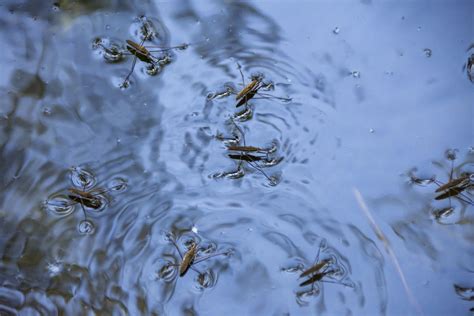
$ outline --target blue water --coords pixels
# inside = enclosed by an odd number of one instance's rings
[[[62,0],[54,4],[41,1],[0,1],[0,70],[0,315],[364,315],[466,315],[472,307],[474,210],[472,185],[459,197],[435,201],[437,185],[430,178],[444,183],[465,173],[474,173],[474,65],[472,1],[263,1],[80,1]],[[108,56],[104,46],[126,52],[126,39],[141,43],[146,22],[155,35],[143,45],[171,46],[190,43],[187,49],[152,53],[158,60],[154,75],[147,74],[147,65],[139,59],[126,87],[120,87],[132,64],[133,55]],[[238,65],[247,85],[253,75],[261,74],[274,88],[260,93],[292,100],[257,97],[236,110],[235,93],[244,87]],[[182,260],[169,238],[172,233],[181,252],[185,252],[191,241],[200,242],[198,258],[213,253],[228,252],[197,264],[181,278],[175,266]],[[254,164],[228,158],[228,145],[244,145],[275,149]],[[302,286],[301,272],[314,264],[316,260],[330,259],[326,277],[312,286]],[[97,209],[72,202],[70,188],[101,196],[101,205]],[[410,174],[425,180],[425,186],[410,182]],[[449,150],[456,156],[448,160]]]

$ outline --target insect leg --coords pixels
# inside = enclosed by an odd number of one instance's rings
[[[174,239],[175,238],[170,237],[169,239],[176,249],[181,258],[181,260],[183,259],[183,255],[180,250],[177,244]]]
[[[215,257],[221,255],[227,255],[228,253],[228,251],[224,252],[215,253],[199,258],[193,262],[194,265],[209,259],[213,257]]]
[[[263,98],[261,99],[276,99],[281,100],[286,102],[290,102],[292,99],[293,98],[283,97],[275,96],[273,95],[261,92],[260,92],[255,93]]]
[[[240,66],[239,62],[235,62],[237,63],[237,67],[240,73],[242,81],[243,86],[245,87],[245,81],[243,73],[241,69],[241,64]]]
[[[129,78],[132,74],[134,70],[136,64],[137,58],[136,54],[135,56],[134,54],[134,58],[133,60],[131,69],[124,80],[122,84],[122,86],[126,86],[125,85],[128,81]]]

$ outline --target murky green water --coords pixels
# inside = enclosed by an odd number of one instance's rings
[[[473,5],[472,1],[382,3],[376,0],[348,1],[93,1],[56,1],[0,1],[0,41],[2,45],[0,84],[0,315],[375,315],[388,314],[463,315],[473,308],[473,215],[474,129],[474,94]],[[186,49],[160,52],[148,47],[150,54],[138,61],[126,85],[120,87],[131,68],[134,56],[127,55],[126,40],[147,46],[189,45]],[[178,270],[181,258],[172,240],[182,253],[198,242],[196,262],[208,255],[217,255],[194,265],[180,278]],[[235,95],[259,73],[259,93],[237,109]],[[436,200],[443,192],[434,191],[452,178],[464,181],[453,196]],[[313,278],[322,280],[301,286],[308,278],[299,275],[316,262],[327,262]],[[258,151],[229,150],[234,146],[259,147]]]

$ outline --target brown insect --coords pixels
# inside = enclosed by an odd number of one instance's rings
[[[235,128],[238,133],[236,133],[237,144],[228,145],[227,148],[230,151],[235,151],[239,153],[229,153],[228,157],[239,162],[237,170],[235,173],[240,175],[239,178],[243,175],[243,167],[242,169],[243,162],[246,162],[249,166],[258,171],[266,177],[269,181],[271,185],[275,185],[277,183],[273,177],[269,177],[258,162],[263,160],[267,161],[269,157],[269,153],[272,153],[276,151],[276,145],[268,149],[263,149],[258,147],[246,145],[245,135],[242,129],[236,124],[232,118],[229,121]],[[256,153],[264,153],[264,155],[259,155],[249,154],[249,152]],[[241,138],[243,142],[243,146],[239,145]],[[238,134],[242,135],[239,138]]]
[[[252,162],[260,161],[266,157],[257,156],[249,154],[242,153],[240,154],[228,154],[228,157],[232,159],[241,161]]]
[[[130,54],[134,56],[131,69],[121,85],[123,87],[127,86],[128,80],[134,70],[136,63],[137,59],[145,63],[155,66],[159,65],[159,59],[151,53],[163,52],[176,49],[183,50],[187,48],[190,44],[183,44],[176,46],[171,47],[149,46],[143,46],[146,36],[139,44],[131,40],[126,40],[127,45],[126,48]],[[124,55],[128,55],[125,52]]]
[[[99,189],[100,190],[96,190],[88,191],[90,192],[80,190],[75,188],[69,188],[68,190],[71,194],[67,195],[70,200],[90,208],[94,209],[98,209],[102,206],[102,202],[100,198],[96,195],[103,193],[103,190]]]
[[[237,62],[237,66],[242,78],[242,83],[244,87],[241,91],[237,93],[236,98],[237,103],[236,106],[237,107],[244,105],[248,106],[248,101],[252,99],[257,95],[261,98],[272,98],[281,100],[287,102],[291,101],[291,98],[280,97],[274,96],[270,94],[259,92],[260,89],[266,87],[268,88],[273,87],[273,83],[264,83],[263,81],[264,77],[263,74],[257,74],[251,76],[251,82],[246,85],[243,73],[241,69],[241,65]]]
[[[300,274],[300,278],[309,276],[309,278],[299,284],[300,288],[306,286],[310,284],[313,291],[316,282],[323,282],[341,284],[347,286],[352,286],[349,284],[347,284],[342,281],[333,279],[334,280],[322,279],[326,276],[331,275],[338,272],[340,268],[331,268],[331,264],[333,263],[333,259],[329,258],[319,261],[319,257],[321,248],[325,246],[320,245],[315,261],[316,262],[312,266],[305,270]]]
[[[231,151],[235,151],[250,152],[263,152],[265,153],[269,151],[270,150],[259,148],[260,147],[248,146],[241,146],[235,145],[237,146],[231,145],[226,147],[228,148],[227,149]]]
[[[190,268],[202,276],[202,273],[193,267],[195,265],[216,256],[223,255],[228,255],[232,252],[229,250],[223,252],[213,253],[206,256],[198,257],[198,253],[199,251],[197,242],[192,241],[187,251],[183,255],[182,253],[173,237],[168,233],[168,238],[176,249],[182,261],[178,264],[170,264],[171,266],[175,266],[179,267],[179,276],[182,277],[187,273]]]
[[[434,181],[438,187],[435,191],[435,193],[440,193],[435,198],[435,200],[443,200],[449,198],[449,202],[451,207],[451,197],[454,197],[464,202],[469,204],[474,205],[474,202],[469,195],[471,194],[469,191],[463,192],[467,189],[471,188],[474,184],[474,174],[469,173],[465,173],[461,174],[458,178],[453,178],[454,169],[455,151],[448,151],[447,156],[450,161],[451,159],[451,169],[448,181],[447,183],[443,183],[440,181]]]

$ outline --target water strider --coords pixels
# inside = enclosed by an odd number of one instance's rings
[[[313,265],[308,268],[301,273],[299,277],[301,278],[308,277],[308,278],[300,283],[298,286],[303,287],[311,285],[311,291],[314,292],[315,283],[320,282],[340,284],[345,286],[352,287],[352,285],[344,282],[340,280],[335,279],[331,276],[340,272],[340,267],[334,267],[334,258],[327,258],[319,260],[321,250],[324,246],[323,243],[319,246],[317,255]],[[322,279],[326,277],[326,279]]]
[[[139,44],[131,40],[126,40],[127,45],[126,48],[129,52],[128,55],[132,55],[134,56],[131,68],[121,85],[122,88],[128,86],[128,79],[132,74],[134,70],[136,63],[137,59],[155,68],[159,66],[164,63],[168,63],[168,59],[160,59],[151,53],[160,53],[172,50],[183,50],[187,48],[190,44],[183,44],[176,46],[169,47],[151,46],[145,46],[143,45],[147,37],[145,37]],[[127,55],[125,52],[124,55]]]
[[[260,92],[259,93],[260,89],[270,90],[274,88],[274,84],[271,82],[264,82],[264,75],[260,73],[252,75],[250,83],[245,84],[245,79],[241,67],[240,63],[237,63],[238,70],[239,70],[244,88],[236,94],[236,108],[244,105],[248,106],[248,101],[252,99],[256,96],[260,98],[271,99],[271,98],[280,100],[285,102],[289,102],[293,99],[286,97],[280,97],[271,95],[271,94]]]
[[[222,255],[229,256],[232,252],[232,248],[226,251],[215,253],[210,254],[206,256],[198,256],[199,252],[198,244],[193,240],[184,254],[181,251],[174,238],[171,234],[166,235],[168,239],[173,245],[176,249],[181,259],[180,264],[170,264],[167,266],[175,266],[179,267],[179,276],[182,277],[187,273],[190,268],[200,275],[203,274],[192,266],[202,262],[214,257]]]
[[[252,168],[258,171],[269,181],[271,185],[277,185],[277,179],[273,176],[268,176],[266,172],[262,168],[266,166],[274,166],[283,160],[283,157],[271,159],[269,155],[277,151],[277,147],[275,143],[269,148],[263,148],[252,146],[247,146],[246,144],[245,135],[243,131],[235,122],[231,117],[229,121],[240,134],[234,137],[240,141],[236,143],[227,144],[228,153],[228,157],[238,161],[237,174],[243,175],[243,163],[245,162]],[[242,139],[243,145],[239,144]]]

